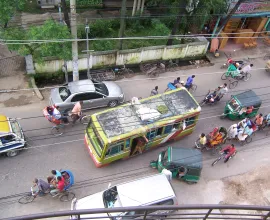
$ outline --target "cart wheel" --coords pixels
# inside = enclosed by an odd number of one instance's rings
[[[62,195],[61,195],[59,199],[60,199],[60,201],[64,202],[71,201],[75,196],[75,194],[71,192],[66,192]]]
[[[248,136],[245,140],[246,143],[250,143],[252,141],[252,137],[250,136]]]
[[[230,89],[234,89],[238,84],[238,81],[232,81],[234,82],[230,82],[229,87]]]
[[[85,125],[87,125],[88,124],[90,120],[90,116],[84,115],[84,116],[80,118],[80,122]]]
[[[228,78],[225,72],[221,77],[222,80],[226,80]]]
[[[244,74],[246,75],[243,77],[243,81],[245,81],[245,82],[249,80],[251,78],[251,74],[248,72]]]
[[[51,132],[54,136],[61,136],[64,132],[64,125],[55,125],[57,126],[52,127]]]
[[[29,195],[26,195],[20,198],[18,201],[20,204],[25,204],[30,203],[36,198],[31,194],[27,194]]]

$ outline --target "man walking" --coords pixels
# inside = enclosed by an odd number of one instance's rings
[[[153,96],[158,94],[158,86],[155,86],[155,87],[151,92],[150,96]]]
[[[194,77],[195,79],[195,75],[191,75],[193,76],[188,77],[187,81],[185,85],[185,86],[189,91],[190,89],[191,88],[193,83],[193,81]]]

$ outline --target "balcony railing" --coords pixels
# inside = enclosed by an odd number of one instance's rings
[[[145,219],[149,220],[160,219],[194,219],[198,220],[203,219],[203,220],[210,219],[239,219],[243,220],[245,219],[254,220],[258,219],[265,220],[270,219],[270,206],[260,206],[228,205],[180,205],[176,206],[155,206],[133,207],[103,209],[74,210],[68,211],[61,211],[37,214],[15,217],[4,219],[7,220],[24,220],[41,219],[48,218],[52,219],[58,217],[65,217],[64,219],[70,218],[71,216],[75,219],[110,219],[114,220],[139,219]],[[125,213],[125,216],[119,216],[119,213]],[[95,216],[91,216],[92,213]],[[97,218],[97,214],[99,215]]]

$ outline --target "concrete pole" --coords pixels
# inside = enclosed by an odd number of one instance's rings
[[[70,0],[71,19],[71,33],[74,39],[75,39],[72,43],[72,47],[73,65],[73,81],[78,81],[79,79],[78,62],[78,51],[77,34],[77,30],[76,13],[76,0]]]
[[[126,23],[125,19],[126,13],[126,1],[128,0],[122,0],[121,13],[120,25],[119,34],[119,38],[121,38],[125,35],[124,34]],[[122,50],[123,46],[123,39],[119,39],[119,47],[118,45],[119,50]]]
[[[59,18],[61,25],[63,21],[62,20],[62,15],[61,8],[61,4],[59,2],[58,6],[59,12]]]
[[[90,56],[89,58],[89,41],[88,36],[89,38],[88,34],[89,36],[89,28],[88,19],[86,19],[86,24],[85,28],[87,41],[86,40],[87,48],[87,75],[88,79],[91,79],[90,71],[89,60]]]
[[[134,0],[132,14],[132,16],[134,16],[136,11],[137,0]]]
[[[220,15],[217,20],[212,34],[211,37],[212,39],[214,37],[218,26],[221,18]]]
[[[145,0],[142,0],[141,8],[140,13],[141,15],[143,13],[144,9]]]
[[[141,4],[141,0],[138,0],[137,8],[136,11],[138,12],[140,9]]]

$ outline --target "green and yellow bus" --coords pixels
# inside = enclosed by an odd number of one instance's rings
[[[153,148],[161,145],[169,141],[177,140],[192,133],[194,129],[200,113],[201,108],[191,94],[184,88],[180,88],[164,93],[153,96],[140,100],[135,99],[135,103],[130,103],[111,109],[96,113],[92,115],[90,121],[85,130],[85,144],[97,168],[102,167],[116,160],[125,159]]]

